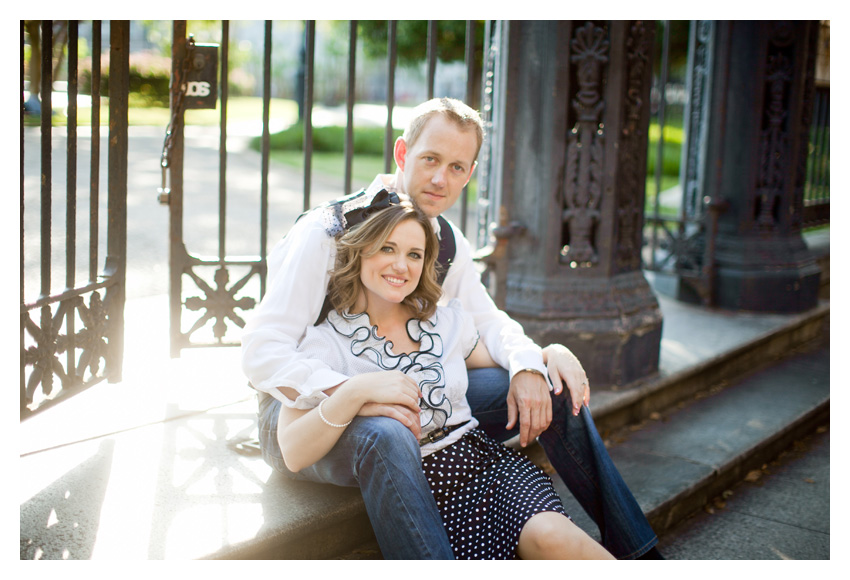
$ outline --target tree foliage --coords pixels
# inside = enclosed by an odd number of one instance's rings
[[[428,27],[428,20],[399,20],[397,24],[397,55],[399,65],[413,65],[425,59],[427,55]],[[444,62],[463,61],[465,57],[466,21],[462,20],[435,21],[437,28],[437,58]],[[388,21],[376,20],[358,21],[358,42],[361,42],[365,53],[368,57],[381,58],[386,56],[388,37]],[[484,31],[483,20],[475,28],[475,46],[479,46],[483,43]]]

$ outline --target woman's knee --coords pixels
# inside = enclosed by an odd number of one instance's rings
[[[565,516],[557,512],[543,512],[535,515],[528,521],[521,532],[519,541],[518,554],[522,559],[609,559],[613,558],[605,549]]]
[[[360,442],[359,446],[364,453],[379,453],[385,457],[393,457],[397,456],[414,457],[416,461],[421,461],[418,442],[409,428],[396,419],[377,416],[379,417],[358,417],[348,429],[354,428],[351,434]]]

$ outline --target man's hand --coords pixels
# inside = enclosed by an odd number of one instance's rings
[[[552,419],[552,413],[551,398],[548,386],[544,377],[537,373],[529,371],[521,371],[512,378],[509,389],[507,401],[508,409],[508,419],[507,430],[515,427],[518,419],[520,428],[520,444],[524,447],[547,429]]]
[[[565,381],[570,393],[574,416],[579,414],[582,404],[588,405],[590,396],[589,382],[586,374],[580,362],[571,351],[561,344],[551,344],[542,350],[544,363],[547,367],[548,373],[554,387],[555,394],[560,394]]]

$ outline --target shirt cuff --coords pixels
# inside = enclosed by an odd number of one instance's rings
[[[272,395],[290,408],[303,409],[310,409],[314,408],[324,399],[328,396],[323,392],[327,389],[336,386],[350,378],[347,376],[328,369],[320,369],[313,373],[306,382],[298,385],[283,385],[298,391],[299,395],[294,401],[285,396],[280,390],[276,388],[271,391]]]
[[[534,351],[526,351],[514,353],[510,359],[510,365],[509,372],[511,380],[518,372],[529,371],[538,373],[544,377],[550,390],[553,389],[546,367],[543,363],[542,356],[539,350]]]

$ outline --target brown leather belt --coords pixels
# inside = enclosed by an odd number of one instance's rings
[[[455,430],[469,423],[468,420],[462,423],[434,430],[420,440],[420,447],[428,444],[437,442],[443,439]]]

